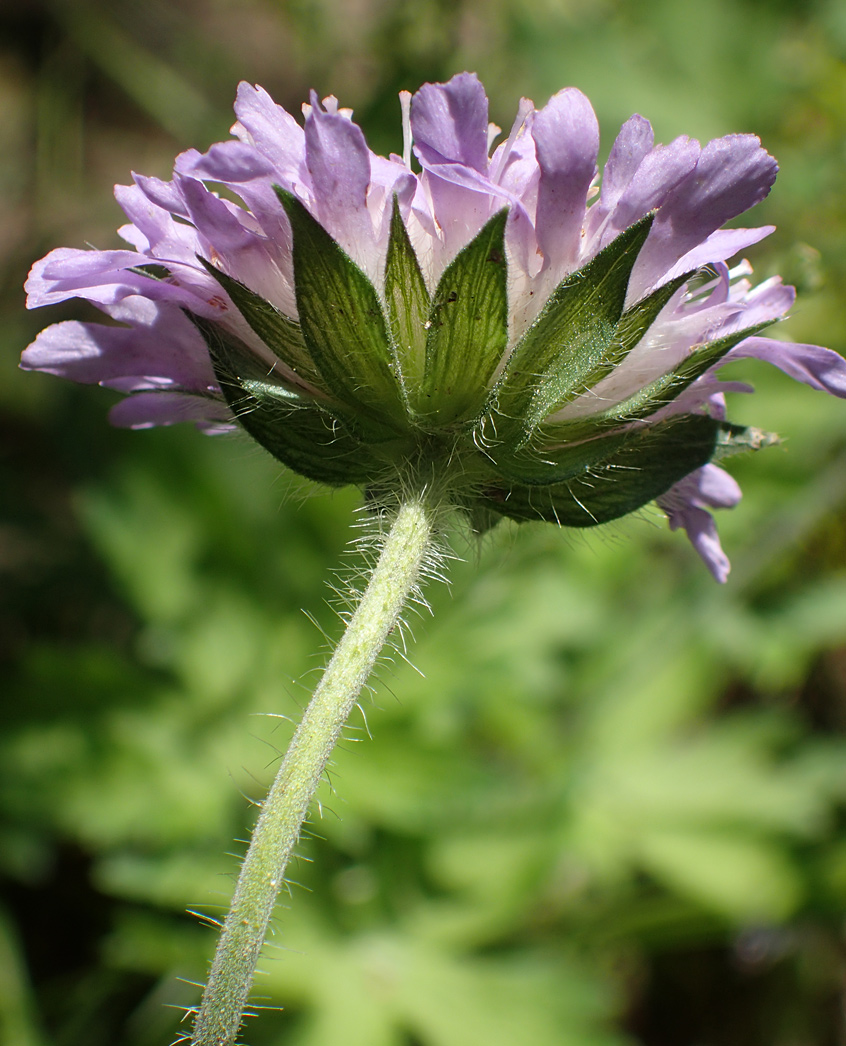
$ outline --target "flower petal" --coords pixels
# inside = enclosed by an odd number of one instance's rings
[[[730,508],[735,506],[742,496],[739,486],[733,478],[717,466],[708,464],[687,476],[657,500],[658,505],[667,513],[670,530],[684,529],[689,539],[716,580],[721,583],[726,582],[730,569],[730,563],[721,546],[714,521],[707,508]]]
[[[158,178],[140,175],[133,173],[133,179],[137,187],[150,203],[156,207],[171,214],[183,217],[188,217],[188,212],[183,198],[174,182],[166,182]],[[116,186],[114,190],[123,189],[130,188],[123,186]]]
[[[486,175],[488,168],[488,103],[484,88],[475,75],[467,72],[456,75],[446,83],[425,85],[413,96],[411,104],[411,124],[416,156],[429,164],[458,163]]]
[[[216,381],[205,345],[193,326],[179,310],[138,297],[127,300],[133,315],[134,327],[120,327],[70,321],[55,324],[42,331],[22,355],[21,366],[27,370],[38,370],[83,383],[97,383],[126,390],[166,384],[202,392],[216,388]]]
[[[568,88],[556,94],[535,116],[531,132],[535,142],[540,173],[537,204],[536,227],[538,246],[552,267],[572,266],[579,256],[588,190],[595,174],[599,142],[599,129],[597,119],[587,98],[575,88]]]
[[[636,113],[624,123],[613,145],[603,171],[600,201],[600,207],[606,213],[610,212],[631,182],[644,159],[653,150],[654,136],[650,122]]]
[[[122,236],[138,248],[142,253],[169,260],[176,260],[193,264],[198,242],[195,230],[183,222],[174,221],[173,214],[188,218],[189,212],[184,200],[173,183],[158,183],[169,191],[165,193],[155,192],[156,196],[168,202],[167,208],[156,202],[140,184],[130,186],[116,185],[114,189],[115,198],[132,224],[121,231]]]
[[[141,429],[176,424],[187,421],[194,421],[197,427],[211,434],[234,430],[231,413],[224,403],[203,397],[173,392],[141,392],[127,397],[113,406],[109,414],[109,420],[114,426]]]
[[[679,137],[666,146],[660,145],[648,151],[636,168],[632,170],[634,156],[626,168],[626,173],[631,172],[628,183],[617,192],[615,201],[604,225],[597,228],[600,235],[599,241],[591,245],[591,253],[610,242],[623,230],[666,201],[673,189],[693,172],[701,152],[699,143],[686,137]],[[630,303],[637,299],[630,293],[629,298]],[[599,197],[600,209],[603,205],[603,197]]]
[[[772,234],[776,230],[772,225],[749,229],[722,229],[714,232],[680,259],[666,275],[668,279],[705,266],[721,263]]]
[[[254,147],[278,171],[295,171],[305,162],[305,138],[303,129],[285,109],[275,103],[263,88],[242,82],[238,86],[235,109],[238,120],[231,130],[242,142]]]
[[[633,275],[631,291],[632,300],[663,281],[681,257],[698,245],[727,221],[761,201],[768,193],[775,179],[778,167],[774,159],[761,147],[759,139],[753,135],[733,135],[711,141],[703,148],[695,169],[673,189],[661,207],[649,240],[642,251]]]
[[[314,215],[326,230],[373,280],[378,268],[378,260],[375,256],[373,228],[366,202],[371,173],[370,154],[361,129],[340,113],[324,112],[313,91],[311,110],[305,122],[306,164],[312,180],[315,202]]]
[[[787,342],[761,337],[750,337],[731,350],[722,362],[727,363],[737,359],[754,358],[771,363],[793,379],[820,391],[826,392],[841,398],[846,398],[846,360],[836,352],[816,345]]]

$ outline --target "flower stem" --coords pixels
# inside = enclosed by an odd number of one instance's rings
[[[297,729],[257,821],[220,939],[191,1037],[192,1046],[232,1046],[238,1034],[259,957],[285,869],[332,750],[383,645],[417,583],[433,543],[438,504],[429,492],[406,497],[396,510],[371,578]]]

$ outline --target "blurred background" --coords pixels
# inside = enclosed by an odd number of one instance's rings
[[[322,493],[294,479],[246,440],[203,437],[189,427],[128,434],[106,424],[112,394],[17,371],[18,354],[43,324],[90,314],[79,303],[25,314],[21,286],[31,262],[55,246],[118,246],[112,185],[134,170],[168,179],[175,153],[226,138],[238,79],[260,83],[295,114],[311,86],[353,107],[376,152],[402,149],[397,91],[475,69],[489,89],[492,119],[508,129],[521,94],[541,105],[560,87],[576,84],[592,98],[602,124],[604,157],[621,122],[636,110],[652,119],[658,140],[754,130],[782,164],[776,190],[750,220],[779,230],[749,255],[760,279],[779,271],[800,289],[799,305],[778,335],[846,350],[846,7],[838,0],[661,0],[637,6],[611,0],[10,0],[0,5],[0,681],[0,1042],[9,1046],[165,1046],[178,1032],[181,1008],[195,1002],[216,935],[197,917],[221,914],[254,812],[247,800],[261,798],[338,625],[326,583],[344,559],[357,493]],[[735,571],[721,588],[656,510],[589,535],[505,524],[477,548],[457,535],[451,587],[430,587],[434,616],[416,619],[413,664],[384,664],[363,717],[356,712],[292,874],[245,1035],[252,1046],[836,1046],[846,1044],[846,407],[757,364],[738,364],[730,376],[755,382],[755,397],[732,397],[731,418],[781,432],[783,445],[731,463],[746,498],[718,522]]]

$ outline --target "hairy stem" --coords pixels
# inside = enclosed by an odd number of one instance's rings
[[[232,1046],[236,1040],[268,926],[289,859],[332,750],[381,649],[410,594],[414,591],[434,538],[434,519],[439,507],[428,492],[405,498],[396,510],[371,578],[299,725],[257,821],[226,919],[191,1037],[192,1046]]]

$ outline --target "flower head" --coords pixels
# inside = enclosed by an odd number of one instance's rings
[[[803,383],[846,397],[846,362],[828,349],[761,338],[760,331],[789,311],[795,292],[775,277],[753,288],[748,263],[726,264],[773,229],[722,229],[723,224],[767,196],[778,167],[753,135],[732,135],[702,145],[686,137],[656,147],[649,122],[635,115],[623,125],[598,181],[598,124],[587,98],[573,87],[559,92],[540,111],[524,98],[508,136],[492,151],[499,129],[488,123],[488,100],[476,76],[465,73],[403,96],[404,155],[373,155],[350,111],[313,94],[302,125],[257,87],[239,86],[232,140],[178,156],[170,183],[138,175],[115,193],[130,222],[118,231],[129,247],[118,251],[58,249],[34,265],[27,286],[30,308],[78,296],[92,302],[120,325],[62,322],[44,330],[23,354],[22,366],[114,388],[127,395],[111,410],[113,423],[138,428],[190,419],[212,433],[239,424],[283,463],[317,481],[379,489],[396,481],[397,471],[443,469],[455,477],[454,498],[480,531],[504,517],[583,527],[614,520],[654,500],[684,529],[715,576],[722,581],[729,570],[708,509],[736,504],[740,490],[712,460],[768,441],[768,436],[727,423],[723,393],[750,388],[716,380],[715,369],[740,356],[765,359]]]

